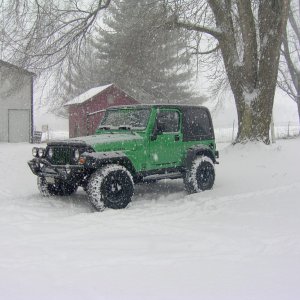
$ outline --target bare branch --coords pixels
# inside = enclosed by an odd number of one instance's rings
[[[297,25],[297,24],[294,14],[292,10],[290,10],[289,17],[289,19],[288,19],[291,26],[293,30],[296,35],[299,42],[300,42],[300,30],[298,26]],[[299,15],[300,17],[300,12]]]
[[[278,80],[278,82],[277,83],[280,88],[281,89],[293,100],[296,102],[297,100],[297,94],[294,90],[292,85],[290,84],[291,82],[288,77],[286,73],[280,69],[279,68],[279,72],[283,80]]]
[[[206,33],[212,36],[218,40],[222,37],[222,32],[216,28],[212,28],[201,26],[197,24],[182,21],[181,22],[177,16],[174,16],[168,20],[165,25],[167,29],[178,28],[182,28],[190,31],[194,31],[199,32]]]
[[[3,7],[1,12],[4,25],[0,25],[2,50],[1,56],[5,59],[13,62],[21,66],[29,68],[35,71],[37,69],[46,69],[62,63],[70,55],[75,55],[96,21],[100,11],[106,9],[112,0],[92,0],[92,5],[89,9],[83,0],[79,6],[79,1],[61,2],[56,2],[53,0],[43,2],[38,0],[31,1],[27,0],[13,0],[11,1],[4,1]]]
[[[220,49],[220,45],[218,44],[216,47],[210,50],[206,51],[198,51],[197,48],[195,52],[192,52],[193,55],[206,55],[211,54],[218,51]]]

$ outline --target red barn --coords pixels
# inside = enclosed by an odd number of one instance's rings
[[[104,114],[103,110],[107,109],[108,107],[113,106],[135,104],[139,103],[137,100],[126,94],[126,92],[121,89],[114,84],[107,85],[93,88],[82,94],[70,101],[65,105],[69,107],[69,136],[72,137],[84,136],[94,134],[95,131],[100,122],[100,121]]]

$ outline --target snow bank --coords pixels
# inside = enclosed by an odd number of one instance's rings
[[[125,210],[106,210],[101,213],[94,212],[87,203],[85,193],[81,190],[72,198],[42,198],[38,193],[34,178],[26,164],[31,155],[31,144],[0,144],[0,255],[0,286],[1,300],[38,299],[179,299],[244,299],[298,299],[300,292],[299,280],[300,274],[300,202],[299,153],[300,139],[278,141],[274,146],[257,145],[226,147],[220,150],[220,163],[216,170],[216,183],[213,190],[193,195],[186,195],[181,180],[165,181],[154,184],[136,186],[136,192],[132,204]]]

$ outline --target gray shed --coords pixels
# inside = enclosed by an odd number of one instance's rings
[[[0,60],[0,142],[31,142],[33,134],[33,78],[34,74],[26,70],[6,62]]]

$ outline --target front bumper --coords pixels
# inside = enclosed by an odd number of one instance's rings
[[[58,179],[66,181],[72,181],[76,179],[79,180],[85,175],[86,171],[83,165],[53,165],[49,163],[50,162],[45,159],[41,158],[35,158],[27,162],[30,168],[33,173],[34,174],[41,177],[49,177]]]

